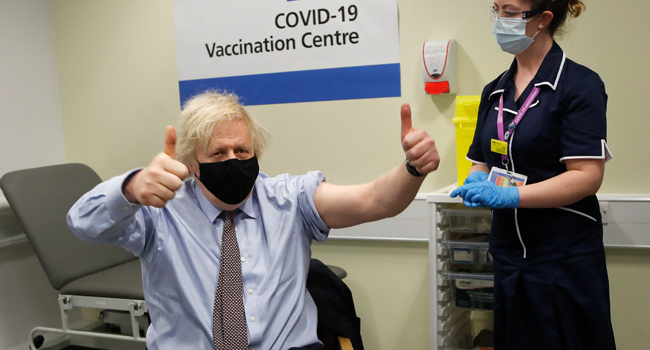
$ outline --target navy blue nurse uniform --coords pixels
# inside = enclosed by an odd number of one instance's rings
[[[603,242],[602,222],[596,196],[590,196],[564,207],[544,209],[494,209],[490,250],[494,257],[495,283],[494,303],[495,335],[495,350],[555,349],[570,350],[608,350],[615,349],[610,312],[609,289]],[[534,78],[516,102],[514,76],[517,68],[516,59],[507,71],[485,87],[482,96],[474,139],[467,156],[471,162],[492,167],[504,168],[500,154],[491,151],[490,140],[497,139],[497,120],[499,100],[503,95],[504,107],[504,125],[509,125],[535,85],[541,89],[539,94],[512,134],[508,152],[510,170],[528,176],[527,184],[533,184],[553,177],[566,171],[565,159],[611,159],[606,140],[606,109],[607,97],[603,82],[595,72],[568,59],[558,44],[554,43]]]

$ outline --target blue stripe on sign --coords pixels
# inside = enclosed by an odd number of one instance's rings
[[[391,97],[401,97],[400,72],[400,63],[391,64],[289,72],[192,80],[179,81],[181,105],[194,95],[209,89],[223,90],[237,94],[244,105],[255,105],[340,100]]]

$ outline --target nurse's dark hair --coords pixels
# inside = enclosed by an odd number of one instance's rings
[[[527,0],[530,4],[532,10],[547,10],[553,12],[553,19],[549,25],[549,31],[552,37],[557,33],[561,33],[564,25],[568,16],[575,18],[579,16],[586,8],[585,4],[580,0]]]

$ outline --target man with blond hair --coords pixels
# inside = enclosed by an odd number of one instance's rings
[[[427,174],[437,169],[439,158],[433,139],[425,132],[411,128],[411,114],[408,104],[402,105],[402,144],[407,160],[371,183],[351,186],[339,186],[327,183],[322,172],[310,172],[303,176],[281,175],[271,178],[259,171],[258,160],[265,150],[267,135],[262,126],[249,115],[234,95],[215,92],[205,92],[189,100],[184,106],[178,132],[171,126],[167,126],[164,148],[146,168],[131,171],[102,183],[85,195],[70,210],[67,223],[80,239],[120,245],[140,257],[143,274],[143,286],[152,322],[147,332],[147,349],[221,349],[225,350],[264,349],[324,349],[316,334],[317,308],[306,288],[312,240],[324,241],[331,228],[344,228],[397,215],[410,204]]]

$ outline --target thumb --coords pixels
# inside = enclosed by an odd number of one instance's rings
[[[412,130],[411,111],[410,106],[408,103],[404,103],[401,107],[401,141],[404,141],[405,136]]]
[[[169,156],[170,158],[175,159],[175,151],[176,135],[176,131],[174,127],[172,126],[167,126],[166,129],[166,133],[164,147],[163,152]]]

